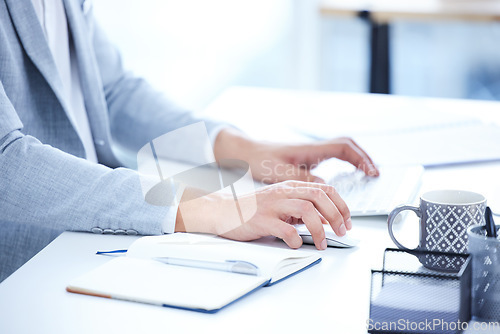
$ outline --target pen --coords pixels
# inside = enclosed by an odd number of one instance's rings
[[[485,214],[485,218],[486,226],[485,226],[487,234],[488,237],[492,237],[496,238],[497,237],[497,233],[496,228],[490,207],[488,206],[486,209]]]
[[[249,275],[255,275],[255,276],[259,274],[259,268],[255,265],[249,262],[244,261],[232,260],[227,260],[224,262],[220,262],[199,260],[187,259],[171,257],[155,257],[153,259],[162,263],[172,265],[182,266],[205,269],[223,271]]]

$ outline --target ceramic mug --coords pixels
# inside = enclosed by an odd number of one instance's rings
[[[463,254],[467,252],[468,241],[467,232],[467,228],[472,225],[476,224],[485,225],[485,220],[486,198],[480,194],[468,191],[454,190],[435,190],[423,194],[420,198],[420,203],[419,207],[404,205],[397,207],[389,214],[388,221],[388,228],[390,236],[394,243],[401,249],[409,250],[396,239],[393,232],[393,224],[395,219],[398,214],[405,210],[411,210],[420,218],[419,239],[419,243],[417,249],[421,250],[430,251]],[[427,255],[425,260],[421,259],[422,264],[428,268],[447,271],[455,271],[460,264],[444,258],[431,256]]]

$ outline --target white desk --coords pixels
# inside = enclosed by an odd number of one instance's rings
[[[370,269],[380,268],[383,250],[387,247],[394,247],[387,233],[385,218],[353,218],[354,228],[351,235],[362,240],[359,246],[353,249],[328,249],[322,252],[323,261],[318,265],[272,287],[261,289],[215,314],[207,314],[67,293],[65,287],[72,279],[109,260],[108,257],[94,255],[96,250],[104,250],[126,248],[137,237],[87,234],[83,233],[64,233],[6,280],[0,284],[0,333],[236,333],[293,333],[320,332],[348,334],[365,332],[369,311]],[[443,188],[458,188],[483,192],[488,198],[500,200],[500,195],[492,181],[498,179],[500,162],[433,169],[426,171],[422,191]],[[415,221],[407,221],[395,227],[400,232],[410,236],[416,226]],[[285,244],[270,237],[259,242],[285,248]],[[312,246],[302,246],[305,250],[317,252]],[[220,100],[214,106],[226,103]],[[225,95],[228,105],[230,96]],[[248,114],[249,119],[255,115]]]

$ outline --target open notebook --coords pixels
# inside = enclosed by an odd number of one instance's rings
[[[183,233],[175,233],[169,235],[145,237],[139,239],[131,245],[125,256],[115,258],[71,282],[66,289],[70,292],[102,297],[126,300],[211,313],[215,312],[258,288],[274,284],[321,261],[320,255],[301,251],[263,246],[250,243],[238,242],[211,236]],[[224,271],[166,264],[153,259],[158,257],[165,257],[199,261],[222,262],[229,260],[247,261],[258,267],[258,275],[250,275]]]

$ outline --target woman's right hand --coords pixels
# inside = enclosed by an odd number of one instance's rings
[[[322,224],[330,224],[336,234],[340,236],[344,235],[352,226],[349,209],[337,192],[334,187],[324,184],[296,181],[286,181],[261,188],[252,193],[241,196],[235,200],[233,196],[217,193],[207,194],[201,197],[196,189],[186,189],[183,195],[177,212],[176,231],[211,233],[235,240],[248,241],[271,235],[282,239],[290,248],[299,248],[302,244],[302,240],[292,225],[298,223],[305,223],[312,236],[317,249],[326,249],[327,245]]]

